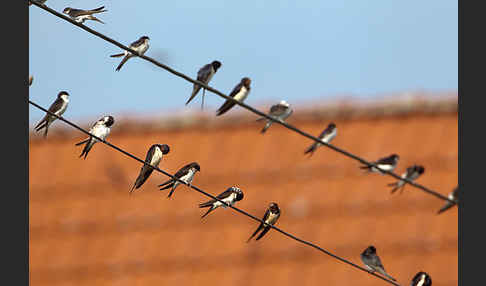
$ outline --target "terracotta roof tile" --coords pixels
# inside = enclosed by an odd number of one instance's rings
[[[167,191],[158,192],[157,185],[168,179],[155,171],[144,185],[131,196],[127,194],[142,165],[100,143],[95,146],[85,161],[79,158],[80,149],[74,145],[82,136],[64,132],[62,136],[54,132],[48,140],[31,139],[29,150],[30,198],[30,262],[31,282],[36,285],[210,285],[315,284],[352,285],[377,285],[376,279],[312,249],[297,243],[272,229],[261,241],[245,242],[259,224],[229,209],[217,209],[201,221],[204,210],[196,207],[208,198],[184,186],[179,186],[172,198],[167,200]],[[417,271],[424,270],[431,274],[435,285],[457,285],[457,207],[439,215],[435,214],[443,202],[408,185],[403,192],[391,195],[387,184],[394,181],[391,177],[365,173],[358,168],[360,164],[325,147],[319,148],[311,158],[302,153],[312,142],[277,125],[272,126],[263,136],[259,132],[263,124],[245,116],[228,123],[229,116],[223,120],[200,120],[192,125],[162,126],[130,132],[114,128],[109,141],[144,159],[148,147],[154,143],[170,144],[171,150],[159,167],[172,173],[189,162],[198,161],[202,169],[195,179],[194,184],[215,195],[236,184],[244,190],[245,198],[236,205],[258,217],[262,216],[269,202],[274,201],[280,205],[282,214],[277,226],[360,265],[359,255],[368,244],[375,244],[387,270],[405,286]],[[401,156],[396,172],[400,174],[412,163],[424,164],[426,173],[416,181],[446,195],[457,185],[458,130],[456,109],[447,104],[418,102],[407,106],[396,105],[390,114],[382,116],[379,108],[369,108],[366,113],[354,108],[295,114],[291,119],[293,124],[316,136],[333,120],[340,130],[332,144],[372,160],[394,153]],[[340,115],[331,119],[330,114]]]

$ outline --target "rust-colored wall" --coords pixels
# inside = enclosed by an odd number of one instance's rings
[[[159,192],[156,186],[167,178],[155,171],[142,188],[129,197],[128,192],[140,169],[140,164],[103,144],[96,144],[86,160],[78,159],[82,147],[73,146],[82,138],[80,133],[75,140],[51,137],[46,140],[30,140],[30,263],[31,285],[268,285],[387,285],[381,281],[271,230],[261,241],[244,242],[257,226],[256,222],[229,209],[218,209],[201,221],[203,211],[196,206],[208,198],[181,185],[171,199],[167,199],[167,191]],[[322,146],[310,159],[302,153],[311,141],[274,124],[264,136],[259,133],[262,124],[254,123],[214,128],[190,128],[133,133],[117,131],[116,122],[108,140],[143,159],[151,143],[167,143],[172,149],[159,167],[173,173],[182,166],[192,161],[200,162],[201,171],[194,180],[194,184],[216,195],[234,184],[244,190],[245,198],[236,205],[260,218],[271,200],[277,202],[281,208],[282,214],[277,226],[360,265],[359,253],[370,244],[375,245],[387,271],[403,285],[407,285],[416,272],[423,270],[431,275],[436,286],[458,285],[458,230],[457,207],[436,216],[443,201],[407,185],[403,194],[391,195],[386,184],[394,181],[389,177],[376,174],[364,175],[357,162]],[[457,116],[456,112],[431,115],[416,114],[347,120],[334,119],[340,131],[332,144],[371,160],[396,152],[402,157],[396,170],[400,175],[409,164],[420,163],[426,167],[425,175],[416,181],[446,195],[457,185],[458,161],[458,135]],[[317,136],[329,120],[314,120],[296,116],[288,121]]]

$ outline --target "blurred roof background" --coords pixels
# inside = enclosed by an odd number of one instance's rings
[[[155,171],[144,185],[130,197],[128,192],[140,170],[141,164],[102,144],[95,145],[85,161],[78,157],[82,149],[73,145],[86,137],[77,131],[57,127],[66,125],[56,121],[46,141],[40,134],[31,134],[29,159],[30,189],[30,279],[32,285],[262,285],[270,283],[280,285],[386,285],[375,278],[271,230],[262,240],[245,242],[257,226],[256,222],[229,209],[217,209],[201,221],[203,211],[196,206],[208,198],[183,186],[179,187],[171,199],[167,199],[167,191],[159,192],[157,186],[167,178]],[[156,143],[167,143],[172,149],[159,166],[172,173],[191,161],[198,161],[202,169],[193,181],[195,185],[215,195],[235,184],[242,189],[246,197],[235,205],[261,218],[269,202],[278,202],[282,212],[278,227],[360,265],[359,255],[370,243],[376,247],[386,269],[402,285],[408,285],[417,271],[428,271],[435,285],[458,285],[457,207],[439,215],[435,214],[444,202],[408,185],[403,192],[392,195],[386,184],[394,181],[391,177],[364,173],[358,168],[360,164],[325,147],[319,148],[310,159],[302,153],[313,142],[275,124],[263,136],[259,132],[262,126],[255,116],[237,108],[217,119],[202,116],[190,121],[179,118],[116,121],[108,141],[143,159],[150,145]],[[401,156],[396,172],[400,174],[413,163],[425,165],[425,174],[416,181],[446,195],[457,185],[458,156],[457,95],[435,97],[412,96],[402,101],[344,102],[297,109],[287,122],[317,136],[331,120],[337,124],[339,131],[332,144],[371,161],[395,152]]]

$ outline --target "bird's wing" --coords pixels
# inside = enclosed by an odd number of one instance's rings
[[[270,115],[277,116],[282,116],[286,111],[287,113],[288,107],[283,105],[277,104],[275,105],[273,105],[270,109]]]
[[[230,188],[225,191],[217,196],[215,197],[221,200],[227,197],[232,194],[232,192],[231,188]],[[199,205],[201,207],[205,207],[213,205],[218,200],[214,199],[212,199],[208,201]]]

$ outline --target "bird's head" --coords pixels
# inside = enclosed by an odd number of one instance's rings
[[[61,91],[59,92],[57,97],[62,99],[65,100],[69,97],[69,95],[67,91]]]
[[[200,165],[196,162],[191,162],[189,166],[197,171],[200,171]]]
[[[104,116],[101,120],[105,126],[110,127],[114,124],[114,117],[110,115],[106,116]]]
[[[376,254],[376,248],[372,245],[369,246],[364,250],[363,255],[371,255]]]
[[[211,63],[211,64],[214,70],[217,71],[221,66],[222,65],[221,62],[220,62],[216,60]]]
[[[247,77],[243,77],[245,78],[242,78],[241,82],[243,85],[244,86],[248,89],[249,88],[251,83],[251,79]]]
[[[290,106],[289,103],[288,104],[285,100],[281,100],[279,103],[279,105],[286,106],[284,107],[289,107]]]
[[[238,201],[242,200],[244,196],[243,192],[242,191],[239,187],[235,186],[234,186],[230,188],[232,189],[231,190],[236,194],[236,199],[234,200]]]
[[[280,210],[278,204],[274,202],[272,202],[269,204],[269,208],[270,212],[278,214],[279,212],[280,214]]]
[[[163,155],[164,153],[164,155],[169,153],[170,151],[170,149],[168,145],[166,144],[157,144],[157,145],[160,149],[162,153]]]

